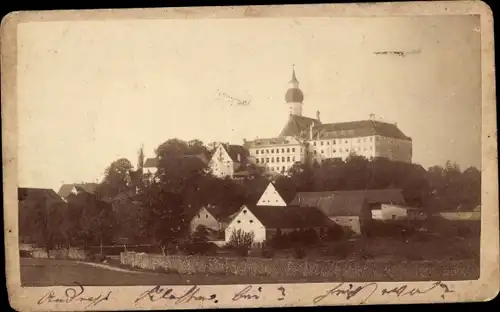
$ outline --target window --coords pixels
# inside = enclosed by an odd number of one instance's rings
[[[238,219],[237,223],[241,223],[240,219],[239,221]]]
[[[269,163],[269,158],[266,158],[266,163]]]
[[[317,153],[316,149],[313,153],[315,156]]]
[[[253,220],[249,220],[249,223],[253,223]]]
[[[206,214],[206,218],[208,219],[208,214]]]
[[[324,152],[324,150],[321,150],[322,155]]]
[[[269,149],[266,149],[266,153],[269,153]]]
[[[287,153],[291,152],[290,151],[290,148],[287,148]]]
[[[271,149],[271,153],[274,153],[274,149]]]
[[[256,162],[258,165],[259,163],[259,159],[257,157]]]
[[[295,152],[295,148],[292,148],[292,152]]]
[[[243,213],[246,214],[247,212],[247,210],[243,210]]]
[[[281,151],[283,154],[285,150],[284,149],[283,147],[281,150]]]
[[[316,146],[316,142],[313,142],[313,145]]]
[[[282,162],[285,162],[285,157],[282,157]]]
[[[259,150],[256,150],[256,154],[259,154]]]
[[[282,169],[282,171],[285,171],[285,166],[283,166]]]
[[[280,162],[280,158],[278,157],[276,157],[276,162],[279,163]]]
[[[274,163],[274,157],[271,158],[271,163]]]
[[[332,152],[335,153],[336,151],[336,149],[333,149]]]
[[[293,156],[292,159],[292,161],[296,162],[295,161],[295,156]]]
[[[330,141],[325,142],[328,144],[326,145],[330,145]]]
[[[346,152],[349,152],[349,149],[346,149]]]
[[[336,140],[333,140],[332,143],[334,146],[336,144]]]
[[[290,162],[290,156],[287,157],[287,162]]]

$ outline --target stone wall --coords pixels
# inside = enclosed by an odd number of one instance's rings
[[[326,277],[336,281],[358,281],[435,280],[451,280],[474,279],[479,278],[479,262],[475,260],[431,261],[413,261],[401,262],[376,260],[370,261],[335,260],[308,260],[255,258],[251,257],[243,258],[196,256],[182,256],[174,255],[170,256],[152,255],[141,253],[128,252],[121,254],[121,263],[127,265],[144,269],[155,270],[162,268],[168,271],[184,274],[206,274],[251,276],[286,277]]]

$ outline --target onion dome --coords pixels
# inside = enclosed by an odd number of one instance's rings
[[[303,93],[300,89],[298,80],[297,80],[294,68],[293,67],[292,77],[293,78],[289,81],[290,87],[286,92],[285,97],[286,103],[302,103],[304,99],[304,97]]]

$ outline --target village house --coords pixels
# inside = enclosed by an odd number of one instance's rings
[[[273,238],[278,232],[284,234],[296,231],[315,230],[317,234],[322,236],[328,229],[334,225],[322,212],[315,208],[311,207],[289,206],[282,207],[278,206],[269,206],[243,205],[239,211],[232,217],[230,222],[225,231],[226,242],[229,242],[232,232],[240,230],[245,232],[254,234],[254,247],[260,247],[265,242]]]
[[[283,207],[287,205],[285,200],[283,198],[279,193],[276,188],[272,182],[270,182],[259,199],[256,205],[259,206],[281,206]]]
[[[220,178],[224,178],[227,177],[232,178],[235,176],[245,175],[245,171],[248,160],[248,153],[246,149],[242,146],[238,145],[222,144],[218,144],[218,145],[213,153],[211,158],[208,163],[213,175]]]
[[[303,207],[316,207],[326,215],[331,220],[341,226],[351,231],[356,235],[360,235],[364,226],[366,221],[372,220],[372,214],[371,209],[374,204],[390,204],[407,206],[401,189],[380,189],[378,190],[364,190],[342,191],[310,192],[298,192],[289,205],[297,205]]]
[[[57,194],[66,202],[67,202],[68,197],[70,194],[77,195],[81,193],[85,193],[94,194],[96,189],[98,185],[97,183],[85,183],[81,183],[67,184],[63,184],[59,190]]]
[[[216,241],[220,240],[224,240],[224,236],[225,230],[229,223],[232,215],[234,215],[234,211],[226,209],[221,209],[221,207],[214,205],[206,205],[201,207],[197,213],[195,213],[190,222],[190,232],[193,233],[196,231],[199,226],[203,226],[209,231],[208,235],[209,240]]]
[[[414,220],[422,220],[426,219],[427,215],[421,209],[412,207],[403,206],[401,205],[376,203],[371,205],[372,220],[387,221],[398,221],[405,220],[409,221]]]

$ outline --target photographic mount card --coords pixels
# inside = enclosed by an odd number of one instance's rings
[[[493,33],[491,9],[479,0],[394,3],[165,8],[67,11],[13,12],[1,20],[3,177],[6,268],[9,300],[14,309],[54,311],[229,308],[490,301],[499,293],[498,191]]]

